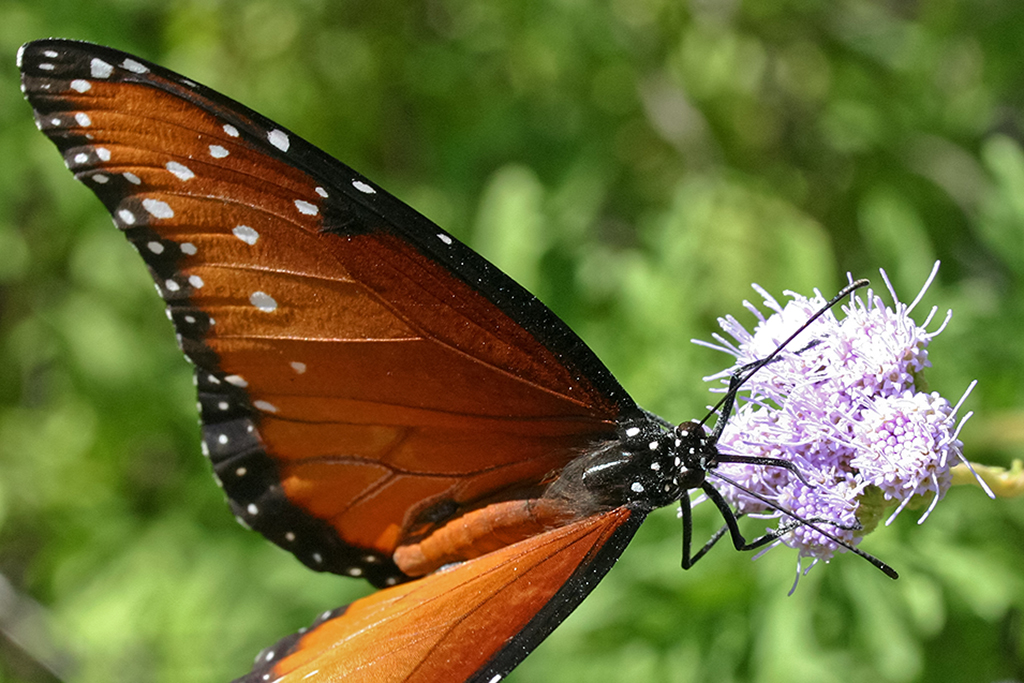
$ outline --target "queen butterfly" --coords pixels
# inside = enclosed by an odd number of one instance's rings
[[[204,449],[237,517],[313,569],[364,578],[383,590],[321,616],[313,626],[265,650],[244,680],[497,681],[509,672],[570,613],[610,569],[650,510],[685,499],[687,490],[698,487],[725,506],[703,477],[716,460],[715,439],[692,422],[675,427],[638,407],[591,350],[547,307],[486,260],[372,182],[279,125],[217,92],[137,57],[105,47],[65,40],[40,40],[23,46],[17,59],[38,127],[56,144],[71,172],[97,195],[146,262],[187,358],[195,365]],[[731,516],[726,517],[735,546],[747,547]]]

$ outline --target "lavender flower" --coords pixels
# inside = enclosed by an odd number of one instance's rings
[[[937,274],[938,262],[921,291],[910,305],[900,303],[884,271],[882,277],[894,303],[889,309],[871,289],[842,307],[842,320],[830,310],[802,333],[776,360],[753,374],[717,445],[721,453],[778,458],[793,462],[812,488],[785,468],[723,463],[713,470],[742,486],[720,485],[720,490],[736,511],[753,517],[778,518],[782,529],[791,529],[776,542],[798,549],[800,558],[828,561],[842,546],[808,526],[796,523],[784,510],[812,522],[854,546],[890,511],[887,525],[905,508],[928,505],[919,522],[924,521],[952,483],[951,466],[965,461],[957,434],[970,413],[958,422],[956,413],[974,386],[973,382],[955,406],[938,394],[921,392],[921,373],[929,364],[927,345],[948,324],[950,313],[934,331],[928,331],[937,310],[933,308],[921,326],[909,316]],[[731,316],[718,321],[731,340],[714,334],[716,343],[695,342],[734,355],[736,366],[707,379],[725,383],[737,368],[765,357],[827,302],[818,291],[810,298],[791,292],[785,306],[755,285],[771,315],[767,317],[747,301],[743,304],[759,319],[752,333]]]

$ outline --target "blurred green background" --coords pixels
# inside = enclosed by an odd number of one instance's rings
[[[257,650],[369,589],[362,582],[315,574],[233,521],[199,451],[191,376],[143,266],[93,196],[71,178],[20,98],[14,55],[21,42],[50,35],[86,39],[140,54],[224,92],[289,127],[380,183],[472,245],[540,296],[582,335],[641,404],[676,422],[699,415],[711,400],[701,379],[730,360],[688,342],[712,334],[718,314],[750,319],[740,306],[755,281],[771,290],[835,291],[847,273],[874,278],[885,267],[905,301],[914,297],[935,258],[944,264],[920,311],[954,309],[952,325],[932,346],[931,387],[955,401],[973,377],[981,381],[966,407],[978,413],[961,435],[969,458],[998,466],[1024,454],[1024,298],[1024,4],[1014,0],[829,1],[645,0],[346,1],[8,0],[0,2],[0,681],[221,683],[246,672]],[[721,547],[687,573],[679,569],[680,528],[671,508],[652,515],[624,557],[591,597],[510,677],[510,681],[871,681],[1024,681],[1024,501],[990,501],[975,489],[955,489],[923,527],[907,514],[863,544],[902,572],[897,583],[850,555],[814,569],[789,598],[796,557],[782,548],[756,561]],[[710,506],[699,514],[705,532],[719,523]]]

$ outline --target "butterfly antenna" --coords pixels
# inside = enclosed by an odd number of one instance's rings
[[[794,521],[796,526],[806,526],[851,552],[866,560],[892,579],[898,579],[899,575],[891,566],[878,558],[856,547],[832,533],[825,530],[815,521],[801,516],[772,501],[761,494],[716,471],[708,471],[707,475],[718,479],[734,487],[759,501],[769,507],[788,516]],[[794,525],[788,525],[784,527],[780,525],[779,529],[765,535],[766,540],[777,539],[793,530]],[[730,508],[729,513],[735,515]]]
[[[858,279],[845,286],[830,300],[818,310],[805,322],[769,354],[763,358],[741,367],[732,375],[729,386],[725,394],[699,423],[702,427],[713,415],[718,414],[719,418],[709,439],[710,444],[717,443],[731,412],[739,390],[755,373],[774,361],[785,348],[799,335],[851,293],[869,285],[868,279]]]

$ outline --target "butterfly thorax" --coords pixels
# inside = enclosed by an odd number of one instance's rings
[[[694,423],[685,423],[678,428],[668,429],[645,414],[635,420],[623,422],[615,440],[603,443],[597,448],[580,456],[564,469],[559,479],[551,485],[545,495],[570,499],[573,506],[590,514],[596,509],[631,505],[650,510],[677,502],[687,490],[700,486],[704,479],[705,465],[711,460],[703,456],[709,452],[703,429]]]

